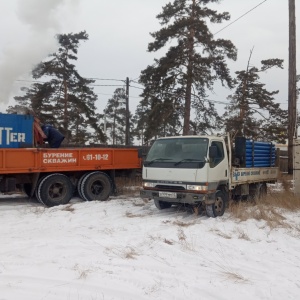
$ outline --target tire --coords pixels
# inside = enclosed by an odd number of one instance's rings
[[[262,199],[267,195],[267,187],[266,183],[257,183],[255,184],[251,184],[249,188],[249,197],[247,198],[251,201],[254,201]]]
[[[106,174],[102,172],[97,171],[95,172],[89,173],[88,175],[83,178],[81,185],[81,194],[83,199],[87,201],[91,201],[96,200],[104,201],[107,200],[112,190],[112,183],[110,177]]]
[[[39,196],[39,189],[41,181],[46,177],[48,176],[44,176],[40,178],[37,184],[35,191],[35,197],[37,200],[39,202],[44,205],[45,205]]]
[[[49,207],[53,207],[54,206],[67,204],[73,196],[73,186],[70,180],[67,176],[58,173],[54,173],[46,176],[42,178],[38,185],[37,192],[37,197],[40,202]]]
[[[86,173],[82,175],[78,181],[77,186],[77,192],[79,196],[82,200],[85,200],[82,194],[81,189],[83,180],[91,173]]]
[[[206,210],[207,216],[214,218],[218,217],[223,215],[225,211],[226,203],[225,198],[226,200],[224,193],[221,191],[217,191],[215,195],[215,203],[210,205],[206,205]]]
[[[258,198],[261,200],[267,196],[267,187],[266,183],[261,183],[259,187]]]
[[[158,208],[160,210],[170,208],[172,205],[172,203],[167,202],[158,200],[154,200],[154,201],[156,208]]]

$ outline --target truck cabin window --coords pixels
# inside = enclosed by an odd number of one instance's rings
[[[213,168],[219,164],[224,158],[224,152],[223,143],[218,141],[213,141],[211,144],[211,146],[215,146],[217,150],[217,156],[214,158],[210,160],[210,167]]]
[[[200,161],[202,164],[201,168],[207,160],[208,144],[208,138],[177,138],[175,139],[169,138],[167,139],[160,139],[155,141],[148,153],[145,163],[149,165],[150,163],[153,167],[158,165],[161,167],[167,164],[170,168],[170,163],[176,166],[189,164],[191,168],[193,163],[199,165]]]

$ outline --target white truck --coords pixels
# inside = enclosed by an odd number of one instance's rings
[[[143,187],[140,194],[142,198],[154,199],[155,204],[158,209],[170,208],[174,204],[191,205],[194,209],[205,205],[206,212],[209,217],[223,216],[228,199],[237,199],[251,197],[259,197],[267,192],[267,184],[276,182],[280,171],[275,165],[275,146],[271,143],[255,142],[241,138],[235,141],[235,150],[228,134],[226,138],[218,136],[183,136],[159,138],[153,144],[144,160],[142,173]]]

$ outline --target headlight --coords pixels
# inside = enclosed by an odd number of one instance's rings
[[[200,191],[207,191],[208,187],[203,185],[187,185],[187,190]]]
[[[156,185],[156,183],[150,182],[143,182],[143,187],[154,188]]]

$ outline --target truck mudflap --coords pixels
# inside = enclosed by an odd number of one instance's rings
[[[171,192],[167,191],[142,190],[141,189],[140,194],[141,198],[153,199],[166,202],[177,203],[192,204],[196,204],[201,202],[205,202],[205,204],[213,204],[215,200],[215,193],[204,194],[190,193]]]

